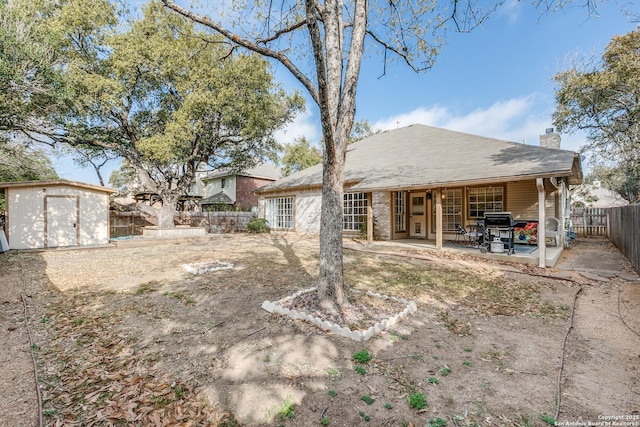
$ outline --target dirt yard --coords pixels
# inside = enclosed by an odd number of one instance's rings
[[[640,426],[640,282],[617,276],[595,281],[574,272],[487,261],[456,253],[398,252],[398,256],[367,252],[355,241],[345,252],[345,275],[350,286],[414,300],[419,311],[383,334],[362,344],[332,335],[305,323],[270,314],[259,307],[265,300],[275,301],[314,284],[318,266],[318,242],[296,236],[234,235],[200,241],[119,248],[0,253],[0,387],[0,426],[35,426],[40,418],[31,354],[36,361],[44,426],[138,425],[429,426],[552,426],[560,391],[559,422],[597,422],[613,416],[631,425]],[[618,257],[623,270],[633,271],[609,242],[579,242],[562,256],[568,259],[587,249]],[[194,275],[184,270],[184,263],[231,262],[235,268]],[[577,302],[570,332],[572,310],[577,293]]]

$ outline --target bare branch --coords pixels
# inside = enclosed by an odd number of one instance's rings
[[[306,25],[306,20],[302,20],[295,23],[286,28],[280,30],[276,32],[273,36],[263,39],[257,39],[256,42],[258,44],[265,44],[274,41],[283,35],[289,33],[298,29]]]
[[[163,4],[177,13],[213,30],[239,46],[262,55],[272,58],[278,61],[288,69],[303,85],[308,91],[316,103],[320,104],[318,92],[312,81],[304,75],[300,69],[294,65],[290,59],[281,52],[267,48],[240,36],[230,31],[206,17],[189,11],[170,0],[162,0]]]

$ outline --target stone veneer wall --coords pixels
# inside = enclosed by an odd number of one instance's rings
[[[374,238],[380,240],[390,240],[391,238],[390,234],[391,228],[391,192],[373,192],[371,199],[374,221]]]

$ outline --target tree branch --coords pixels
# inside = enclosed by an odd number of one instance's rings
[[[181,7],[171,0],[161,0],[165,6],[179,14],[213,30],[239,46],[262,55],[275,59],[287,68],[303,85],[317,104],[319,105],[319,101],[318,92],[311,80],[306,77],[298,67],[296,67],[286,55],[279,51],[273,50],[241,37],[216,23],[207,17],[196,14]]]

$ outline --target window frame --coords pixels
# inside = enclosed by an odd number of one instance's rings
[[[266,198],[265,203],[265,217],[271,229],[278,230],[295,230],[295,196],[279,196],[277,197]],[[275,215],[273,211],[275,207]]]
[[[464,199],[463,188],[459,187],[460,188],[443,189],[441,192],[442,198],[442,231],[445,233],[455,232],[456,228],[455,224],[462,224]],[[435,228],[436,220],[436,203],[432,203],[432,232],[436,232]],[[455,202],[456,201],[460,202],[457,205]],[[454,201],[453,205],[451,201]]]
[[[506,193],[504,185],[479,186],[467,188],[466,200],[467,206],[467,219],[472,220],[482,220],[487,212],[501,212],[505,211],[505,193]],[[473,202],[471,198],[475,196],[475,200]],[[495,196],[499,194],[499,200]],[[490,203],[491,208],[487,209],[487,208]],[[477,214],[482,211],[482,215]]]
[[[408,205],[407,200],[408,191],[396,191],[394,201],[394,233],[408,233],[407,221],[407,215],[408,213],[407,209]]]
[[[369,206],[369,193],[361,192],[345,192],[343,196],[343,205],[342,232],[360,232],[367,223],[367,210]]]

